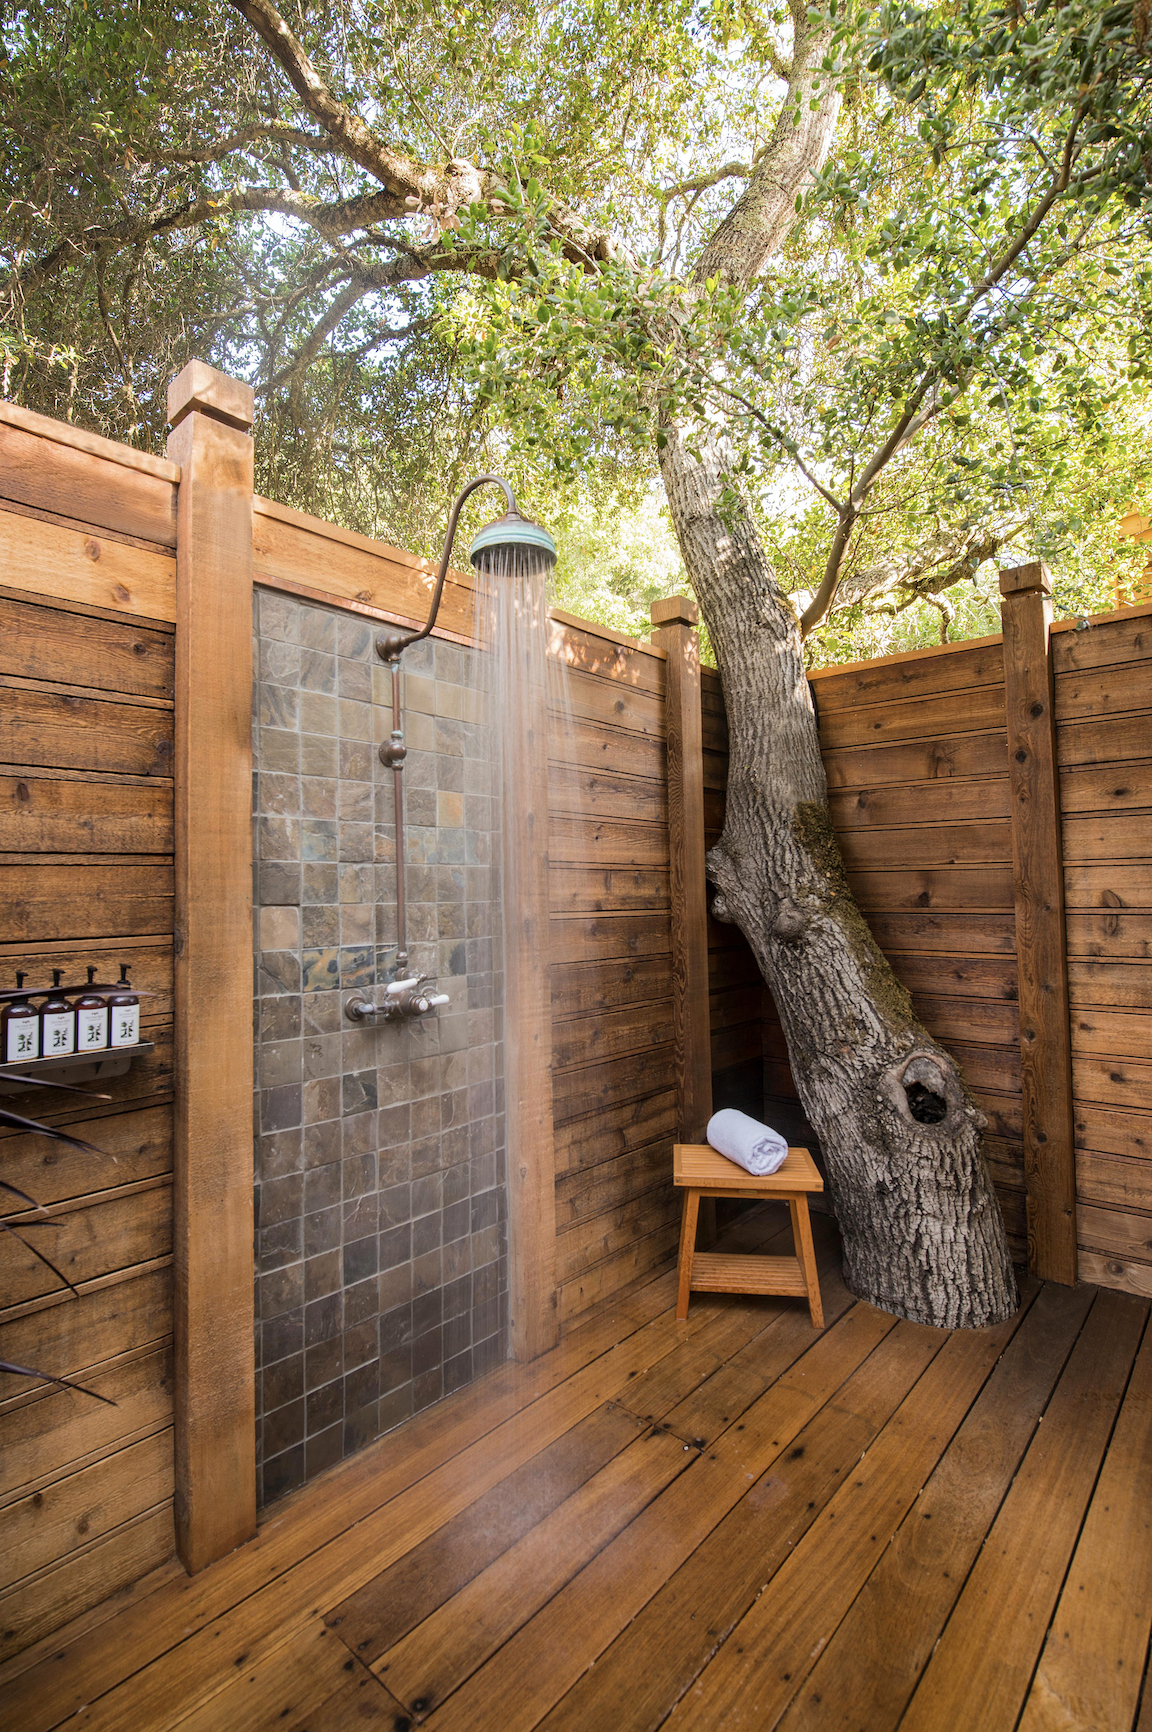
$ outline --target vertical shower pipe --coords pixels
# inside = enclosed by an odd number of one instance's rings
[[[380,759],[393,770],[396,867],[397,948],[395,963],[397,980],[402,977],[407,967],[405,881],[404,865],[405,857],[403,767],[406,751],[402,723],[399,655],[395,654],[390,663],[391,672],[393,725],[390,740],[380,748]]]

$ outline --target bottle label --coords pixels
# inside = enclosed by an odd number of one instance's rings
[[[42,1019],[43,1029],[43,1057],[61,1056],[75,1052],[75,1014],[71,1011],[43,1015]]]
[[[6,1036],[5,1061],[9,1063],[35,1059],[39,1056],[39,1019],[35,1017],[12,1019],[7,1024]]]
[[[114,1006],[111,1010],[111,1036],[110,1045],[115,1048],[139,1044],[139,1004],[128,1006]]]
[[[108,1034],[109,1012],[105,1006],[81,1009],[77,1013],[77,1051],[86,1051],[105,1048],[108,1044]]]

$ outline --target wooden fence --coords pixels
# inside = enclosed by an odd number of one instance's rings
[[[1022,1078],[1018,951],[1027,956],[1034,933],[1017,920],[1003,641],[998,637],[813,673],[833,817],[853,887],[874,931],[929,1029],[956,1055],[990,1123],[985,1144],[1015,1247],[1023,1256],[1027,1232],[1026,1132]],[[1065,903],[1071,1065],[1079,1274],[1100,1284],[1148,1294],[1152,1287],[1152,776],[1152,612],[1147,606],[1083,623],[1059,622],[1050,647],[1062,848],[1046,865],[1048,895]],[[771,1016],[766,1037],[768,1110],[796,1111],[795,1092],[778,1024]]]
[[[47,1204],[56,1228],[28,1230],[77,1285],[78,1301],[11,1236],[4,1236],[0,1357],[78,1379],[118,1405],[7,1378],[0,1394],[0,1525],[4,1531],[0,1624],[4,1651],[20,1647],[171,1556],[173,1549],[172,1203],[173,1143],[173,811],[176,467],[0,405],[0,906],[0,958],[8,987],[19,965],[42,987],[56,966],[73,982],[93,963],[104,980],[123,961],[143,990],[142,1032],[156,1050],[105,1089],[112,1101],[96,1106],[6,1097],[20,1111],[34,1111],[106,1152],[100,1159],[19,1134],[0,1135],[0,1163],[4,1179]]]
[[[196,604],[216,595],[213,618],[244,619],[253,582],[387,622],[422,621],[432,577],[422,560],[252,496],[235,384],[200,368],[177,391],[172,463],[0,405],[0,869],[6,878],[0,961],[71,970],[104,957],[132,962],[156,1056],[112,1085],[109,1104],[53,1113],[117,1157],[115,1166],[6,1136],[4,1176],[47,1202],[62,1224],[52,1241],[82,1293],[62,1300],[34,1261],[9,1244],[0,1294],[0,1355],[88,1381],[121,1405],[6,1383],[0,1404],[7,1649],[18,1649],[172,1555],[195,1568],[251,1531],[252,1487],[250,997],[246,940],[249,812],[245,791],[250,674],[238,644],[205,659],[214,626]],[[822,671],[813,677],[836,826],[860,902],[929,1027],[955,1051],[991,1122],[987,1148],[1015,1242],[1061,1226],[1059,1204],[1030,1014],[1021,1065],[1020,954],[1055,1070],[1067,1059],[1080,1275],[1107,1285],[1152,1292],[1152,865],[1151,619],[1145,607],[1055,633],[1038,662],[1014,656],[1008,704],[1000,638]],[[548,783],[553,1125],[543,1182],[554,1185],[554,1238],[529,1250],[551,1271],[558,1318],[568,1320],[673,1256],[678,1212],[669,1179],[671,1141],[699,1134],[712,1101],[763,1108],[794,1136],[804,1131],[778,1027],[740,934],[706,921],[702,854],[722,826],[727,744],[720,681],[699,665],[689,605],[657,604],[652,644],[556,615],[553,650],[568,666],[574,725],[569,746],[553,727]],[[1045,725],[1054,732],[1063,900],[1034,892],[1009,766],[1039,809]],[[466,577],[449,582],[439,631],[467,640],[473,599]],[[1067,932],[1067,959],[1034,967],[1036,925]],[[1065,1027],[1045,1006],[1067,988]],[[1028,678],[1040,694],[1017,715]]]

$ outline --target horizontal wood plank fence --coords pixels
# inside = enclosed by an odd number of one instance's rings
[[[174,1129],[173,1100],[210,1054],[173,1043],[175,896],[194,894],[194,812],[175,799],[178,601],[180,467],[0,404],[0,870],[4,877],[0,960],[7,969],[74,970],[101,957],[131,962],[156,1054],[110,1086],[110,1103],[51,1112],[117,1158],[114,1164],[5,1135],[3,1176],[44,1200],[61,1223],[52,1245],[82,1293],[61,1299],[40,1265],[9,1243],[0,1262],[0,1356],[77,1377],[119,1401],[107,1409],[68,1392],[5,1382],[0,1401],[5,1576],[0,1588],[4,1650],[18,1651],[173,1556],[174,1425],[194,1424],[173,1385],[202,1375],[211,1255],[221,1256],[219,1292],[252,1286],[246,1232],[212,1235],[211,1211],[247,1160],[248,1121],[234,1143],[188,1107]],[[690,603],[664,603],[650,644],[556,613],[551,650],[567,669],[569,713],[553,715],[549,743],[548,885],[555,1220],[553,1313],[565,1322],[675,1255],[678,1209],[671,1182],[671,1142],[695,1134],[711,1103],[763,1111],[796,1141],[807,1134],[777,1023],[745,940],[702,916],[702,852],[722,829],[728,746],[720,680],[699,665]],[[860,903],[929,1028],[955,1052],[990,1122],[987,1149],[1012,1236],[1022,1252],[1047,1169],[1027,1138],[1019,1008],[1020,870],[1014,854],[1003,644],[998,637],[814,674],[834,822]],[[1152,1293],[1152,681],[1152,609],[1142,607],[1051,634],[1049,654],[1060,818],[1079,1274],[1105,1285]],[[427,561],[248,494],[253,549],[230,580],[316,600],[373,621],[422,624],[434,575]],[[194,1567],[248,1521],[245,1364],[232,1315],[228,1377],[211,1427],[174,1449],[192,1493],[218,1452],[231,1507],[214,1513],[215,1538],[182,1508],[181,1555]],[[438,633],[470,642],[474,594],[467,574],[449,579]],[[232,728],[235,692],[217,691],[203,712]],[[222,1038],[247,1043],[232,987]],[[198,379],[195,412],[211,421],[216,378]],[[248,861],[246,818],[228,869]],[[185,1271],[173,1300],[173,1228]],[[196,532],[211,558],[211,503]],[[173,1329],[187,1351],[172,1365]],[[182,960],[185,994],[198,977]]]
[[[9,1234],[0,1253],[0,1357],[78,1380],[118,1404],[106,1407],[71,1391],[6,1377],[0,1394],[1,1655],[21,1648],[171,1557],[173,1550],[173,1111],[174,749],[176,466],[0,405],[0,962],[7,987],[22,966],[36,988],[49,984],[53,967],[75,982],[92,963],[105,980],[125,961],[144,997],[140,1031],[156,1050],[103,1089],[112,1101],[87,1106],[68,1096],[4,1097],[18,1111],[40,1116],[105,1151],[99,1159],[26,1134],[0,1133],[1,1176],[46,1205],[57,1227],[28,1231],[77,1286],[78,1300]],[[4,1214],[21,1218],[19,1200],[8,1197]]]
[[[956,1055],[990,1123],[985,1144],[1013,1243],[1022,1255],[1029,1234],[1017,947],[1030,935],[1017,925],[1004,647],[999,637],[813,673],[831,808],[854,892],[928,1029]],[[1152,1048],[1152,608],[1146,606],[1085,622],[1058,622],[1050,638],[1061,848],[1048,863],[1053,894],[1063,885],[1075,1156],[1076,1239],[1080,1277],[1147,1295],[1152,1289],[1152,1103],[1147,1055]],[[799,1108],[778,1024],[770,1014],[766,1039],[769,1112]]]

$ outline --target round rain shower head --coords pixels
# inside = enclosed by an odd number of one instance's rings
[[[513,508],[482,528],[472,543],[469,552],[470,562],[478,568],[497,575],[534,576],[547,571],[556,563],[557,553],[555,542],[549,533]]]

